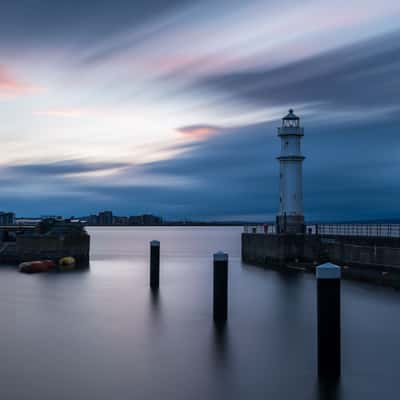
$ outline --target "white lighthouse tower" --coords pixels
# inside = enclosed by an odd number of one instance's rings
[[[291,108],[288,113],[282,120],[282,126],[278,128],[278,135],[281,139],[281,154],[278,158],[280,165],[280,203],[279,212],[277,218],[277,231],[280,233],[304,233],[305,229],[304,220],[303,200],[302,177],[302,163],[305,158],[301,153],[301,138],[304,136],[303,129],[300,125],[300,118],[294,114]]]

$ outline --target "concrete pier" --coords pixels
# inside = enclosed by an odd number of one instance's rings
[[[0,232],[0,263],[9,264],[17,264],[26,261],[49,259],[57,262],[60,258],[68,256],[75,257],[77,267],[85,267],[89,266],[90,245],[90,237],[84,228],[83,224],[62,220],[61,221],[49,219],[50,220],[44,220],[36,226],[29,227],[19,226],[1,227]]]
[[[361,280],[393,287],[400,288],[400,237],[378,237],[306,234],[275,234],[253,233],[242,233],[242,260],[247,263],[262,266],[283,269],[294,267],[300,267],[309,271],[315,271],[315,266],[329,261],[343,267],[342,272],[342,277],[348,279]]]
[[[315,236],[288,234],[264,234],[242,233],[242,260],[249,263],[264,266],[281,267],[286,266],[290,263],[299,262],[308,262],[311,266],[314,261],[320,261],[321,244],[319,238]]]

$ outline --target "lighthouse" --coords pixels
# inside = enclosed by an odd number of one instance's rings
[[[294,114],[291,108],[288,113],[282,120],[282,125],[278,129],[278,135],[281,140],[281,152],[278,158],[280,166],[280,195],[279,212],[277,216],[277,229],[278,233],[286,233],[299,234],[305,232],[303,202],[302,175],[302,165],[305,158],[301,153],[301,140],[304,135],[303,129],[300,125],[300,118]]]

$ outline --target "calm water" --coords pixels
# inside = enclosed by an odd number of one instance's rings
[[[244,265],[240,261],[240,228],[92,228],[92,265],[88,272],[26,276],[19,274],[12,268],[0,267],[0,331],[1,349],[0,372],[0,399],[39,399],[43,400],[114,399],[261,399],[400,399],[400,293],[366,284],[343,282],[342,291],[343,378],[337,387],[319,385],[316,376],[316,325],[315,282],[313,276],[293,273],[288,275]],[[220,249],[230,254],[229,323],[224,333],[216,331],[212,323],[212,253]],[[159,239],[161,243],[161,285],[159,297],[152,297],[148,287],[148,252],[150,239]]]

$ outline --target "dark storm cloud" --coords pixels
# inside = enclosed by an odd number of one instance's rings
[[[236,72],[212,74],[195,82],[195,94],[211,92],[207,105],[215,98],[226,106],[236,101],[239,105],[238,114],[271,106],[282,109],[282,116],[286,113],[287,105],[308,105],[314,119],[302,120],[306,132],[303,142],[304,162],[304,194],[307,220],[339,220],[398,216],[400,192],[398,178],[400,174],[399,105],[400,81],[400,31],[394,33],[274,67],[243,70]],[[90,163],[83,160],[65,160],[52,163],[33,162],[2,168],[0,200],[2,209],[14,210],[20,214],[62,213],[80,215],[108,207],[121,214],[150,212],[173,218],[230,218],[240,215],[275,215],[278,205],[279,166],[275,158],[279,153],[280,142],[276,135],[278,121],[226,129],[207,124],[185,126],[179,129],[184,133],[203,139],[179,146],[179,154],[170,159],[139,165],[120,163]],[[21,0],[3,2],[0,12],[0,48],[15,48],[20,54],[23,47],[70,46],[78,51],[79,61],[88,64],[94,63],[135,44],[129,35],[107,42],[108,38],[115,33],[136,30],[135,40],[145,40],[147,34],[157,34],[158,25],[140,31],[141,26],[151,26],[151,21],[192,3],[184,0],[114,1],[84,1]],[[195,59],[174,72],[177,77],[187,74],[199,60]],[[113,170],[113,175],[89,178],[75,175]],[[93,42],[107,41],[98,48]],[[11,80],[2,78],[10,86]],[[345,121],[340,116],[347,113]]]
[[[87,162],[80,160],[64,160],[62,161],[43,163],[30,163],[14,165],[7,168],[7,173],[14,174],[14,173],[26,176],[39,176],[46,175],[50,176],[75,174],[104,171],[126,167],[129,165],[122,163],[114,163],[98,162],[100,163]]]
[[[177,158],[139,165],[121,165],[122,169],[120,173],[92,181],[82,180],[78,177],[71,179],[66,179],[68,174],[119,166],[112,164],[100,165],[86,164],[79,161],[67,160],[57,163],[20,165],[12,167],[8,172],[18,173],[20,185],[25,186],[30,182],[40,181],[40,185],[47,184],[53,188],[51,197],[46,193],[40,191],[30,195],[28,200],[12,191],[12,182],[9,182],[10,192],[4,191],[1,196],[3,207],[9,206],[17,211],[29,208],[33,212],[46,204],[46,208],[57,214],[67,208],[69,213],[77,215],[108,207],[112,204],[115,210],[121,213],[132,214],[140,212],[152,212],[174,218],[202,218],[231,216],[248,213],[266,213],[266,203],[273,205],[275,200],[276,185],[265,191],[265,183],[274,179],[277,166],[274,159],[276,148],[276,139],[265,134],[273,127],[266,124],[261,124],[222,133],[208,141],[193,143]],[[165,185],[162,180],[171,178],[183,178],[185,184]],[[132,182],[131,178],[137,176],[138,172],[147,179],[146,185]],[[60,188],[53,185],[57,181],[63,186],[62,191],[67,196],[57,195]],[[242,150],[248,146],[247,152]]]
[[[399,107],[400,79],[400,30],[393,33],[359,43],[352,44],[335,50],[273,68],[267,68],[234,73],[213,75],[201,80],[197,83],[199,87],[228,94],[238,101],[244,103],[253,103],[265,106],[277,106],[289,104],[319,103],[334,110],[339,109],[362,109],[392,107]]]
[[[233,129],[225,129],[222,134],[211,137],[207,141],[191,144],[188,151],[172,160],[165,160],[147,164],[143,167],[150,172],[157,174],[167,174],[177,176],[185,176],[185,174],[207,181],[210,176],[214,176],[210,184],[214,184],[223,183],[224,176],[230,176],[234,180],[242,177],[249,178],[246,174],[246,170],[242,167],[247,164],[254,164],[255,159],[261,159],[265,156],[270,157],[273,161],[276,138],[267,134],[268,131],[272,133],[276,124],[270,123],[271,124],[264,123]],[[263,177],[267,173],[265,166],[262,170]],[[217,178],[221,179],[220,183]]]
[[[267,215],[272,219],[278,205],[278,186],[279,166],[275,158],[279,151],[280,144],[276,134],[277,122],[246,126],[226,131],[205,141],[193,144],[176,158],[134,166],[127,166],[115,175],[95,181],[81,181],[77,179],[65,181],[65,192],[70,192],[67,198],[53,196],[45,201],[55,213],[68,207],[69,213],[77,215],[112,206],[117,213],[132,214],[142,212],[154,212],[170,218],[231,218],[242,215],[253,215],[260,219]],[[400,193],[397,182],[400,171],[400,160],[398,156],[398,121],[393,116],[384,123],[354,123],[346,127],[340,124],[325,125],[320,122],[304,120],[306,130],[303,149],[306,159],[304,165],[304,187],[305,209],[308,220],[339,220],[395,217],[398,213],[398,200]],[[27,180],[34,180],[35,171],[41,171],[43,166],[33,166],[25,170]],[[184,179],[185,184],[165,185],[162,181],[171,177]],[[146,185],[135,183],[129,180],[138,173],[147,179]],[[39,208],[40,200],[39,194],[31,199],[31,208],[37,202]],[[45,171],[52,171],[58,177],[59,170],[45,167]],[[23,204],[24,200],[20,197],[15,204]],[[3,204],[7,204],[7,196],[3,196]],[[67,173],[76,166],[64,169]],[[70,201],[75,198],[80,201]]]
[[[50,197],[47,192],[32,194],[27,199],[12,192],[13,181],[4,182],[3,192],[1,198],[3,207],[17,210],[40,210],[45,202],[47,212],[81,215],[112,206],[116,213],[129,214],[152,212],[171,218],[232,218],[243,215],[253,215],[255,219],[273,218],[278,206],[279,165],[275,157],[279,154],[280,142],[276,135],[277,120],[271,123],[264,123],[225,130],[220,134],[186,147],[184,152],[172,159],[138,165],[121,165],[122,169],[111,176],[93,180],[69,179],[63,178],[66,174],[93,169],[112,168],[120,165],[88,167],[67,160],[57,165],[32,165],[28,168],[17,168],[21,188],[41,176],[41,184],[45,184],[47,178],[53,189]],[[304,118],[305,134],[303,141],[303,153],[307,157],[304,163],[304,189],[305,211],[308,220],[346,220],[386,218],[397,216],[399,212],[398,201],[400,194],[398,183],[400,168],[398,129],[399,119],[393,114],[383,122],[360,122],[347,125],[334,123],[326,124]],[[145,177],[145,183],[136,183],[131,179],[139,173],[140,177]],[[164,184],[171,177],[177,180],[178,184]],[[54,186],[54,179],[61,182],[63,189]],[[180,185],[179,179],[186,183]]]
[[[341,220],[363,218],[383,218],[396,216],[399,211],[397,200],[400,194],[397,181],[400,173],[398,130],[399,120],[394,113],[383,122],[353,123],[346,126],[333,123],[328,126],[323,123],[305,120],[306,134],[303,147],[306,158],[304,166],[304,191],[306,214],[309,220]],[[180,204],[174,212],[190,214],[196,203],[196,216],[269,215],[275,214],[277,208],[279,167],[275,158],[279,151],[280,144],[276,134],[276,123],[265,123],[239,128],[199,143],[183,154],[172,160],[167,160],[146,164],[144,168],[148,174],[171,176],[193,179],[197,184],[182,189],[156,190],[147,200],[162,210],[168,211],[162,204]],[[136,188],[126,188],[127,192],[136,191]],[[146,196],[146,188],[141,188],[142,195]],[[173,212],[173,206],[167,209]]]
[[[66,44],[82,43],[105,38],[114,33],[125,30],[136,28],[150,20],[156,18],[181,5],[189,2],[185,0],[149,0],[145,1],[123,0],[77,0],[64,1],[44,0],[18,0],[14,1],[5,1],[1,2],[0,25],[0,43],[6,46],[12,46],[16,42],[27,45],[35,44],[41,47],[47,43],[60,41]]]

